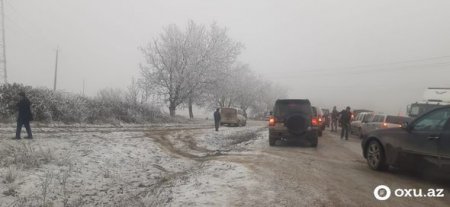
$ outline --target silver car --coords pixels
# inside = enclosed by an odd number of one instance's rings
[[[362,137],[362,126],[364,123],[368,123],[372,118],[374,114],[373,112],[360,112],[351,123],[351,133],[359,136]]]
[[[407,117],[390,115],[380,114],[378,114],[373,116],[373,118],[366,123],[361,124],[361,137],[365,136],[366,135],[370,132],[378,129],[389,128],[400,128],[404,122],[411,122],[411,118]]]
[[[220,123],[221,125],[238,126],[245,126],[246,124],[247,119],[246,118],[243,111],[241,109],[233,108],[221,108],[220,111],[221,119]]]

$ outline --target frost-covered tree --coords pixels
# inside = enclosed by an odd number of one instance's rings
[[[228,69],[235,61],[240,52],[242,45],[229,37],[225,29],[213,24],[208,28],[190,21],[184,31],[180,30],[176,25],[170,25],[166,27],[160,37],[142,48],[142,52],[145,58],[145,64],[141,64],[141,71],[144,81],[156,94],[164,98],[167,103],[171,116],[175,115],[177,107],[181,104],[186,103],[191,107],[194,100],[203,89],[213,86],[218,80],[219,74]]]

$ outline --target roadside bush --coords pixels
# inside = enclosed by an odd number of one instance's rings
[[[0,122],[10,122],[14,121],[17,114],[16,105],[18,101],[18,93],[23,90],[32,103],[32,113],[36,121],[47,122],[55,121],[67,123],[79,123],[83,122],[92,123],[109,123],[119,121],[129,123],[154,122],[167,120],[166,115],[161,112],[158,108],[150,106],[146,104],[142,104],[127,100],[123,91],[109,89],[100,91],[98,95],[94,98],[86,97],[80,95],[58,91],[55,92],[45,88],[34,88],[15,83],[13,84],[5,84],[0,86]]]

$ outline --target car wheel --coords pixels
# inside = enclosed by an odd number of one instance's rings
[[[273,136],[269,135],[269,145],[271,146],[275,146],[275,145],[277,138]]]
[[[318,143],[318,138],[319,137],[315,136],[310,140],[311,146],[312,147],[317,147]]]
[[[367,162],[369,166],[371,169],[380,171],[385,170],[388,168],[388,164],[387,166],[386,161],[385,153],[381,145],[378,141],[374,140],[372,140],[367,147],[366,152],[366,156]]]
[[[318,136],[321,137],[322,135],[322,130],[319,130],[318,132]]]

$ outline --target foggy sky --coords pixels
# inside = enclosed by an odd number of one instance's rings
[[[106,87],[123,88],[130,84],[132,77],[139,77],[139,65],[144,59],[137,48],[158,37],[164,26],[174,23],[182,27],[191,19],[198,23],[209,24],[215,21],[221,26],[228,28],[230,36],[246,45],[239,60],[248,63],[252,69],[270,80],[287,88],[290,98],[309,98],[315,105],[329,107],[336,105],[340,108],[349,105],[353,108],[366,108],[392,113],[404,112],[408,103],[422,99],[423,90],[427,87],[450,87],[450,11],[450,0],[382,0],[372,1],[350,0],[271,1],[251,0],[185,0],[159,1],[137,0],[130,1],[120,0],[6,0],[6,30],[9,82],[18,82],[34,86],[52,87],[55,56],[55,49],[59,44],[60,52],[58,89],[81,94],[83,81],[86,80],[86,95],[95,95],[98,90]]]

